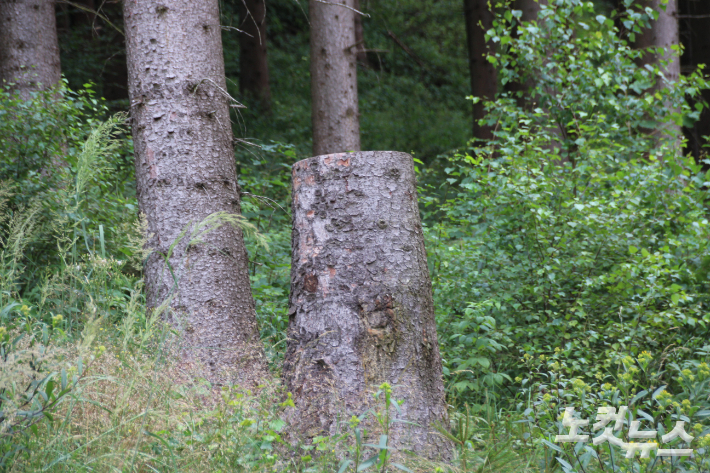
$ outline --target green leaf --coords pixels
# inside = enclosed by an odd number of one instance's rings
[[[369,458],[359,465],[357,469],[357,472],[363,471],[367,469],[376,464],[379,458],[379,453]]]
[[[414,473],[413,471],[406,467],[398,463],[392,462],[394,463],[391,463],[393,466],[403,471],[410,473]]]
[[[542,439],[542,443],[549,447],[550,448],[560,453],[564,453],[564,452],[561,447],[551,442],[546,439]]]
[[[351,462],[351,460],[344,460],[341,464],[339,469],[337,473],[341,473],[345,472],[345,471],[350,464]]]
[[[636,254],[638,252],[638,248],[634,246],[629,246],[629,253],[632,254]]]
[[[634,396],[634,397],[630,402],[631,405],[635,404],[636,402],[637,401],[642,398],[648,394],[648,390],[642,390]]]

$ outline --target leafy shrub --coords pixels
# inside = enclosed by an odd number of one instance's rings
[[[501,66],[504,83],[534,77],[537,82],[534,105],[518,104],[520,98],[506,91],[488,105],[486,123],[495,127],[495,139],[449,158],[445,172],[447,179],[439,189],[433,189],[425,203],[437,209],[430,215],[428,233],[440,333],[446,374],[461,400],[480,401],[484,386],[507,398],[518,388],[512,379],[527,372],[517,361],[522,353],[549,356],[557,347],[565,354],[564,375],[584,379],[612,368],[615,353],[638,354],[645,349],[658,354],[672,344],[686,349],[669,354],[678,363],[708,338],[707,262],[709,229],[706,206],[708,179],[702,164],[681,154],[675,124],[698,117],[684,102],[708,86],[699,72],[682,77],[678,83],[667,84],[658,69],[637,67],[638,54],[621,38],[612,20],[596,14],[590,2],[560,0],[543,9],[538,21],[517,27],[520,11],[507,10],[488,34],[501,45],[491,60]],[[627,10],[620,21],[642,26],[648,18]]]

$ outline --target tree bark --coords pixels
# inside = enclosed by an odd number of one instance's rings
[[[12,87],[27,99],[31,91],[45,89],[56,85],[61,79],[61,74],[54,1],[50,0],[0,0],[0,86],[4,81],[16,84]]]
[[[240,33],[239,37],[240,47],[240,73],[239,77],[240,91],[244,94],[257,98],[262,111],[267,112],[271,110],[271,94],[269,80],[269,71],[267,53],[266,18],[266,0],[244,0],[238,2],[240,11],[240,27],[246,34]]]
[[[201,362],[206,367],[205,376],[212,381],[254,383],[266,374],[265,361],[257,330],[254,305],[249,284],[246,253],[241,230],[225,224],[201,238],[205,242],[188,244],[190,233],[208,216],[223,212],[234,217],[240,212],[240,196],[236,173],[225,76],[217,0],[174,0],[166,4],[151,0],[124,1],[124,12],[138,199],[141,209],[147,215],[149,238],[147,245],[153,252],[144,265],[148,307],[156,308],[175,291],[165,318],[180,331],[182,356],[186,362]]]
[[[538,15],[541,9],[541,2],[546,4],[548,0],[515,0],[514,8],[522,11],[521,21],[525,22],[528,21],[533,21],[537,20]]]
[[[529,99],[533,98],[536,82],[533,77],[529,77],[524,81],[509,82],[506,86],[507,91],[517,94],[517,102],[520,107],[526,109],[531,109],[533,101]],[[515,0],[514,9],[523,11],[519,22],[525,22],[536,21],[540,10],[540,1],[546,2],[548,0]]]
[[[309,12],[311,27],[310,37],[311,63],[312,125],[313,129],[313,154],[318,155],[339,152],[360,150],[360,140],[357,83],[355,25],[354,21],[353,0],[337,0],[327,3],[316,0],[309,0]]]
[[[680,23],[680,37],[684,48],[684,52],[681,58],[681,73],[692,72],[701,64],[706,65],[705,74],[710,66],[710,37],[707,33],[710,29],[710,2],[703,2],[691,0],[686,0],[678,4]],[[693,127],[684,130],[689,142],[689,148],[698,160],[702,155],[703,147],[708,141],[702,137],[710,135],[710,111],[707,107],[702,110],[699,121],[695,123]],[[710,90],[702,90],[702,99],[710,104]]]
[[[634,46],[639,49],[654,48],[664,48],[665,54],[657,54],[646,52],[640,60],[640,66],[651,65],[658,65],[668,82],[677,82],[680,77],[681,62],[679,53],[671,48],[680,45],[679,34],[677,0],[668,0],[665,11],[661,8],[662,0],[644,0],[640,6],[650,8],[659,13],[658,19],[652,22],[651,27],[636,36]],[[670,136],[682,137],[681,126],[669,122],[665,127]],[[657,81],[656,89],[667,87],[663,81]],[[666,66],[661,66],[661,61],[669,61]],[[680,140],[677,145],[680,146]]]
[[[485,33],[493,27],[494,16],[489,7],[488,0],[464,0],[464,8],[468,49],[471,87],[472,95],[482,99],[477,103],[473,104],[473,136],[481,140],[487,141],[493,138],[492,127],[478,124],[485,115],[484,100],[494,100],[497,90],[497,72],[495,66],[487,60],[486,56],[494,46],[492,42],[485,42]]]
[[[295,408],[290,417],[298,430],[309,436],[336,432],[338,418],[344,421],[374,406],[370,392],[385,381],[393,385],[393,398],[404,402],[397,417],[418,424],[395,423],[390,438],[395,446],[405,446],[428,456],[447,455],[448,445],[438,436],[432,434],[432,422],[446,422],[446,406],[431,287],[417,202],[413,160],[408,154],[395,152],[361,152],[318,156],[296,163],[293,168],[293,220],[291,290],[289,306],[289,343],[283,369],[284,380],[294,398]]]

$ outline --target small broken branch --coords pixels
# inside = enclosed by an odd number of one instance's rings
[[[315,0],[316,2],[324,4],[342,7],[350,10],[360,15],[370,18],[370,15],[357,10],[347,5],[329,2],[324,0]]]
[[[253,38],[253,36],[245,31],[239,29],[234,27],[221,25],[221,29],[226,30],[233,30],[246,35],[249,37]]]
[[[124,32],[110,21],[108,19],[106,16],[92,9],[73,2],[68,0],[56,0],[60,3],[64,3],[74,7],[78,9],[92,14],[100,18],[122,35],[125,36]]]
[[[394,33],[390,30],[388,30],[387,33],[394,41],[397,45],[405,51],[418,65],[424,69],[428,69],[427,68],[421,59],[408,47],[398,39]]]

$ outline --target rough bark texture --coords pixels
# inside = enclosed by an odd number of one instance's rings
[[[266,18],[266,0],[244,0],[237,3],[240,7],[240,29],[248,34],[239,33],[240,49],[240,70],[239,79],[240,91],[257,99],[262,111],[267,112],[271,107],[271,94],[269,80],[269,70],[267,56]]]
[[[487,60],[486,56],[493,47],[493,42],[485,42],[485,32],[492,28],[494,16],[489,7],[489,0],[464,0],[464,8],[469,59],[471,90],[473,96],[479,97],[483,100],[493,100],[497,92],[497,74],[495,66]],[[489,140],[493,138],[492,127],[479,125],[479,120],[485,116],[484,102],[480,101],[473,105],[473,137],[483,140]]]
[[[650,64],[659,66],[668,82],[677,82],[680,76],[681,63],[679,54],[671,48],[680,44],[679,39],[679,30],[677,0],[669,0],[664,11],[661,0],[646,0],[641,3],[643,7],[651,8],[659,13],[658,19],[652,22],[651,27],[636,36],[635,47],[640,49],[654,47],[665,48],[665,54],[658,54],[646,53],[640,61],[640,65]],[[666,129],[675,136],[681,136],[681,127],[674,124],[667,124]],[[661,88],[666,86],[664,81],[659,81],[656,86]],[[663,60],[670,61],[664,68],[659,63]]]
[[[203,243],[188,245],[189,233],[208,216],[217,212],[239,213],[240,198],[235,167],[228,100],[224,93],[225,78],[217,0],[194,1],[180,0],[162,3],[152,0],[124,1],[124,12],[138,197],[141,209],[147,216],[150,237],[147,246],[154,251],[145,264],[148,306],[156,307],[166,299],[174,285],[173,272],[180,282],[166,317],[180,331],[184,360],[203,362],[208,369],[205,374],[210,380],[221,382],[254,382],[265,374],[265,362],[257,331],[254,304],[249,285],[246,254],[241,231],[226,224],[206,235]],[[172,244],[179,240],[169,259],[170,267],[164,263]],[[184,228],[189,229],[187,238],[179,238]]]
[[[54,0],[0,0],[0,85],[5,81],[15,83],[14,89],[18,90],[22,96],[27,97],[30,91],[47,88],[57,84],[61,78],[60,62],[54,4]]]
[[[432,422],[446,422],[446,407],[430,280],[418,207],[412,158],[408,154],[396,152],[360,152],[319,156],[298,162],[293,166],[293,220],[291,290],[289,308],[289,343],[282,373],[296,406],[291,418],[297,429],[309,436],[336,431],[338,417],[343,422],[373,406],[370,392],[386,381],[393,385],[393,399],[404,400],[399,418],[414,422],[419,426],[396,423],[391,437],[395,445],[410,448],[430,456],[447,456],[449,446],[433,433]]]
[[[354,0],[338,0],[328,3],[322,3],[316,0],[309,0],[311,63],[310,61],[312,105],[313,149],[314,155],[360,150],[360,137],[358,103],[354,12],[347,7],[353,8]]]

